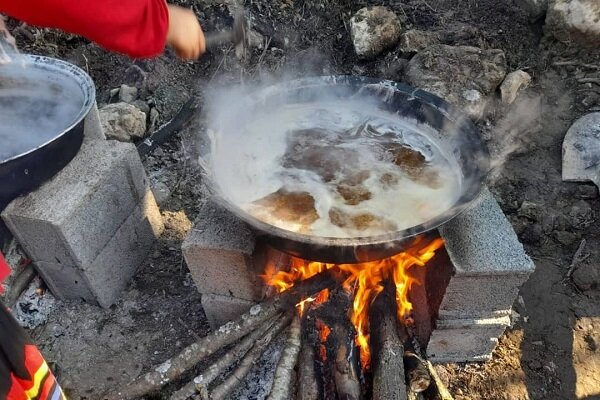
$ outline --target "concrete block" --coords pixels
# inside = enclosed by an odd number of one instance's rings
[[[528,278],[528,274],[524,274],[518,275],[509,275],[471,276],[454,276],[446,289],[444,297],[440,306],[440,312],[445,311],[462,312],[465,318],[471,318],[479,313],[484,315],[491,312],[510,309],[517,297],[519,288]]]
[[[437,330],[433,332],[427,348],[427,355],[430,361],[434,363],[464,362],[471,361],[486,361],[491,359],[492,353],[498,342],[497,337],[500,335],[497,328],[468,328],[466,329],[451,329]]]
[[[236,320],[256,303],[251,301],[232,297],[210,294],[203,294],[201,302],[203,308],[211,329],[215,330],[230,321]]]
[[[94,140],[106,140],[106,137],[102,128],[100,121],[99,113],[96,102],[94,102],[93,106],[84,121],[84,133],[85,137]]]
[[[182,246],[183,254],[189,269],[198,289],[202,293],[208,293],[234,297],[249,300],[258,300],[262,295],[262,285],[259,278],[252,271],[251,258],[254,248],[254,237],[249,227],[229,212],[209,200],[204,204],[192,229],[186,238]]]
[[[437,329],[456,329],[479,328],[498,328],[499,335],[503,332],[504,328],[510,325],[511,321],[510,315],[503,316],[493,316],[485,318],[448,319],[441,319],[437,321]]]
[[[440,233],[445,242],[445,247],[455,268],[457,276],[466,275],[483,275],[517,273],[530,274],[535,268],[533,261],[526,253],[511,225],[490,192],[485,187],[476,205],[439,228]]]
[[[162,234],[164,227],[160,211],[150,191],[149,191],[142,202],[120,228],[92,263],[83,265],[83,273],[87,278],[98,304],[105,308],[110,306],[117,301],[121,293],[126,287],[138,268],[144,261],[152,248],[157,238]]]
[[[32,193],[14,200],[2,213],[2,217],[11,231],[32,258],[38,262],[73,265],[91,264],[113,236],[117,229],[131,214],[148,190],[148,181],[135,147],[131,144],[99,140],[86,140],[76,157],[51,180]]]
[[[487,310],[488,311],[475,310],[477,311],[469,310],[439,310],[438,317],[438,323],[442,320],[470,319],[485,319],[492,318],[490,319],[500,318],[512,315],[512,307],[507,309],[495,310],[491,311]]]
[[[149,192],[142,202],[118,229],[114,235],[91,264],[75,265],[41,262],[37,263],[38,270],[54,295],[61,299],[83,300],[107,308],[116,302],[138,267],[145,259],[156,239],[162,232],[164,227],[159,210],[152,195]]]

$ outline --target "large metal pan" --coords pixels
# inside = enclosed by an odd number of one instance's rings
[[[15,198],[31,191],[53,176],[72,160],[81,146],[83,140],[84,120],[93,106],[95,99],[95,87],[91,78],[81,69],[64,61],[41,56],[23,55],[21,59],[0,66],[0,125],[0,146],[5,146],[0,151],[0,211]],[[52,104],[63,101],[69,102],[69,112],[59,116],[60,120],[51,124],[53,128],[35,136],[23,128],[39,118],[54,118]],[[29,103],[29,110],[22,107],[24,101],[38,98],[44,98],[44,109],[36,108]],[[13,150],[6,150],[9,143]],[[2,238],[0,226],[0,245]]]
[[[336,263],[355,263],[386,258],[412,246],[425,236],[437,234],[435,229],[461,213],[479,196],[489,167],[489,153],[473,123],[437,96],[398,83],[371,78],[350,76],[333,76],[305,79],[278,85],[265,89],[254,96],[259,107],[269,107],[279,104],[318,102],[325,92],[329,96],[344,98],[358,94],[375,99],[383,110],[392,111],[399,118],[411,118],[434,128],[436,138],[430,138],[447,149],[446,154],[454,157],[462,175],[462,189],[457,201],[451,208],[425,223],[402,230],[383,235],[364,237],[340,238],[322,237],[292,232],[260,221],[223,197],[219,182],[212,181],[209,171],[205,181],[215,201],[234,213],[254,228],[260,238],[280,250],[305,259]],[[210,144],[201,149],[204,158],[210,159]]]

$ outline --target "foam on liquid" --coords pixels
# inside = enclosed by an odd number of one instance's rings
[[[224,123],[211,128],[211,152],[209,166],[212,178],[228,200],[265,222],[287,230],[325,237],[337,237],[342,238],[382,234],[415,226],[429,220],[452,207],[460,194],[461,177],[456,166],[430,138],[431,128],[418,124],[414,121],[400,120],[397,116],[379,109],[373,104],[348,100],[337,100],[316,104],[283,106],[256,114],[242,123]],[[309,193],[314,200],[318,219],[308,226],[297,221],[280,219],[272,215],[254,203],[282,189],[288,192]],[[289,166],[290,144],[302,129],[309,139],[312,131],[320,137],[314,142],[327,165],[341,165],[335,174],[324,179],[318,168]],[[427,174],[416,179],[391,160],[385,148],[399,145],[417,149],[425,158],[425,170]],[[368,171],[368,177],[360,184],[370,192],[370,198],[351,205],[339,193],[339,183],[361,171]],[[386,223],[359,229],[332,223],[331,208],[348,215],[368,214]],[[296,159],[309,156],[306,146],[299,146],[303,151],[296,155]],[[395,176],[393,183],[383,178]]]

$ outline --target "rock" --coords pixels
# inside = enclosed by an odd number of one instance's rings
[[[409,53],[415,53],[424,49],[434,44],[438,44],[440,40],[437,33],[433,32],[424,31],[412,29],[401,34],[399,42],[399,46],[402,52]]]
[[[138,97],[138,90],[136,87],[132,87],[127,85],[121,85],[119,92],[119,100],[122,102],[131,103],[137,99]]]
[[[154,132],[158,129],[159,119],[159,113],[157,109],[155,108],[151,108],[149,122],[150,120],[150,126],[149,130],[152,134]]]
[[[151,185],[151,190],[153,194],[158,205],[161,206],[165,204],[171,196],[171,192],[169,188],[165,183],[161,182],[156,182]]]
[[[540,218],[540,216],[544,214],[542,207],[535,203],[527,201],[524,201],[518,211],[518,215],[521,217],[524,217],[531,220],[536,221]]]
[[[574,196],[575,197],[579,199],[594,199],[598,197],[599,193],[598,194],[598,189],[596,186],[587,184],[582,184],[577,186]]]
[[[136,100],[131,103],[133,105],[141,111],[147,116],[150,114],[150,107],[146,101],[140,100]]]
[[[553,235],[555,240],[559,242],[561,244],[565,246],[569,246],[573,244],[577,239],[577,236],[573,233],[566,231],[555,231]]]
[[[570,216],[572,226],[579,229],[585,228],[589,226],[593,223],[594,219],[594,214],[592,208],[585,200],[581,200],[574,204],[571,208],[569,212],[569,218]]]
[[[600,186],[600,112],[594,112],[586,115],[578,119],[569,129],[566,134],[563,144],[562,177],[563,181],[587,182],[592,181],[596,186]]]
[[[548,0],[517,0],[525,9],[528,12],[530,21],[534,21],[542,17],[546,14],[548,7]]]
[[[573,280],[577,287],[583,291],[589,291],[587,290],[597,289],[600,283],[600,265],[592,262],[590,263],[583,264],[574,270],[572,276]]]
[[[401,24],[399,18],[390,10],[386,7],[380,6],[373,6],[360,9],[350,20],[351,37],[357,54],[360,58],[373,58],[387,49],[393,46],[398,42],[401,32]]]
[[[534,359],[529,362],[529,367],[533,370],[538,370],[542,369],[542,365],[540,361]]]
[[[544,30],[546,34],[554,36],[557,40],[567,43],[577,42],[584,45],[596,46],[600,45],[600,1],[596,0],[549,0]]]
[[[531,80],[531,76],[527,73],[521,70],[517,70],[512,72],[508,74],[500,86],[501,98],[502,102],[506,104],[510,104],[514,102],[519,92],[530,84]]]
[[[144,113],[134,106],[126,103],[120,102],[121,103],[110,104],[105,106],[99,110],[100,121],[106,136],[110,139],[114,139],[125,142],[131,141],[136,138],[142,138],[146,131],[146,117]]]
[[[405,72],[407,83],[438,95],[470,116],[477,119],[482,118],[487,102],[487,97],[494,92],[506,75],[506,59],[503,51],[495,49],[483,50],[475,47],[463,46],[433,45],[418,53],[410,61]]]

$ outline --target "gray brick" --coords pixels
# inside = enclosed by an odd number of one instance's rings
[[[465,329],[451,329],[437,330],[433,332],[427,348],[428,359],[434,363],[462,362],[473,361],[486,361],[491,359],[492,353],[498,342],[497,338],[502,332],[497,328],[469,328]]]
[[[96,102],[95,101],[92,108],[86,117],[84,121],[84,133],[85,137],[90,139],[97,140],[105,140],[106,138],[101,125],[100,121],[99,114]]]
[[[64,264],[51,263],[45,262],[40,262],[36,264],[36,269],[48,286],[53,295],[60,299],[64,300],[73,299],[82,300],[92,304],[98,304],[97,300],[91,291],[87,280],[80,270],[76,266],[72,266]]]
[[[463,313],[467,318],[480,314],[486,314],[497,311],[510,309],[517,296],[519,288],[524,282],[529,275],[515,275],[469,276],[454,276],[446,289],[445,295],[440,306],[440,311]]]
[[[510,315],[506,315],[502,316],[494,316],[478,318],[445,319],[438,319],[436,329],[455,329],[478,328],[499,328],[499,333],[501,334],[505,327],[509,326],[511,322]]]
[[[83,265],[83,271],[90,284],[98,303],[104,307],[109,307],[117,301],[121,293],[126,287],[138,268],[146,258],[158,237],[162,234],[164,227],[160,212],[152,195],[149,191],[143,201],[125,222],[92,263]]]
[[[235,320],[257,303],[251,301],[232,297],[210,294],[203,294],[201,302],[203,308],[211,329],[215,330],[226,323]]]
[[[456,270],[456,275],[480,275],[516,273],[531,273],[535,268],[534,263],[524,250],[510,223],[487,188],[485,188],[478,201],[473,207],[442,226],[439,230],[442,237],[445,241],[445,246]]]
[[[142,164],[133,145],[114,141],[86,140],[75,159],[52,179],[37,190],[24,197],[15,200],[3,211],[2,216],[13,233],[35,261],[74,265],[90,264],[98,255],[112,237],[118,228],[133,211],[148,189],[148,184]]]
[[[201,209],[193,228],[186,238],[182,246],[183,253],[190,272],[200,292],[230,296],[248,300],[258,300],[262,295],[262,285],[259,278],[251,271],[251,256],[254,249],[254,238],[249,228],[242,222],[230,213],[211,202],[207,202]]]

